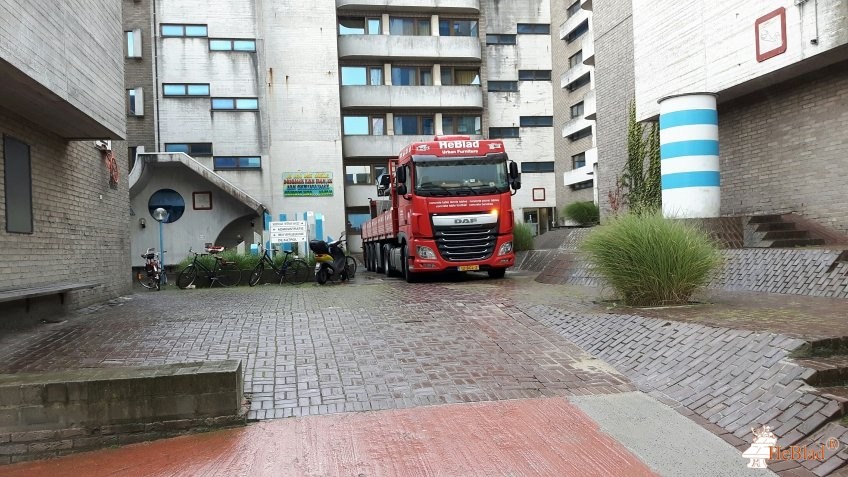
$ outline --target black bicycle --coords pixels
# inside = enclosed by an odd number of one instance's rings
[[[251,286],[258,284],[262,277],[266,266],[273,270],[281,285],[284,281],[296,285],[304,283],[311,278],[311,268],[305,260],[298,258],[289,258],[293,252],[289,251],[282,251],[285,255],[284,259],[280,267],[277,267],[271,258],[267,250],[265,250],[259,262],[253,270],[247,283]]]
[[[210,285],[210,289],[216,283],[224,287],[230,287],[238,284],[241,276],[241,272],[235,261],[228,261],[215,254],[223,251],[223,247],[211,247],[206,249],[208,253],[201,253],[195,252],[190,249],[189,253],[194,254],[194,260],[180,272],[177,278],[177,286],[181,289],[185,289],[193,285],[199,273],[199,269],[205,273]],[[215,266],[211,269],[206,266],[198,257],[206,256],[212,255],[215,260]]]

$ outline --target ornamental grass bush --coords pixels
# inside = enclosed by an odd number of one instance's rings
[[[513,234],[514,244],[514,252],[532,250],[534,239],[530,225],[522,222],[518,222],[514,224]]]
[[[597,224],[600,219],[599,207],[592,201],[581,201],[569,204],[563,208],[563,215],[568,219],[576,223],[581,226],[588,226]]]
[[[581,249],[595,270],[619,295],[627,306],[661,306],[687,303],[697,289],[706,285],[717,268],[721,266],[722,260],[718,247],[705,233],[681,221],[663,218],[659,213],[641,215],[627,214],[612,219],[609,224],[597,228],[582,242]]]

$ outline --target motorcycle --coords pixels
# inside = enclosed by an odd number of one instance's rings
[[[311,240],[309,246],[314,255],[316,263],[315,268],[315,279],[318,284],[323,285],[330,281],[339,281],[343,282],[348,280],[349,276],[346,264],[346,255],[343,244],[345,241],[343,233],[338,240],[328,243],[323,240]]]

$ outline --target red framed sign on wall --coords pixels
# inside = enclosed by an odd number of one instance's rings
[[[787,48],[786,23],[786,9],[782,7],[760,17],[755,21],[756,55],[757,61],[761,62],[785,52]]]

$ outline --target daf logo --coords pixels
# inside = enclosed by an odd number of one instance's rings
[[[454,219],[454,223],[457,224],[469,224],[478,222],[476,218],[457,218],[459,219]]]

